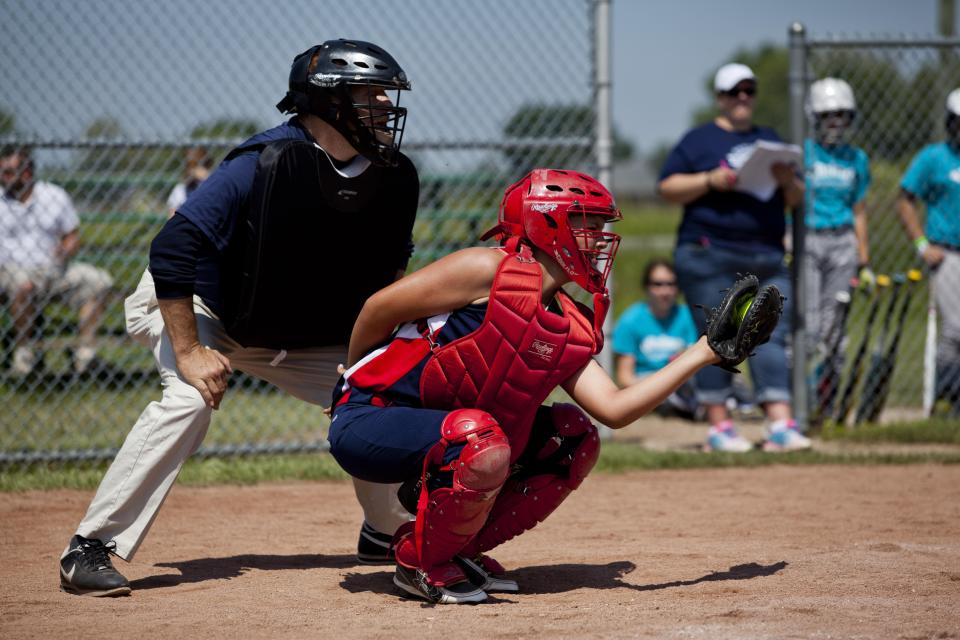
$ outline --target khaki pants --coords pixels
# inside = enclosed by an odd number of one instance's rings
[[[170,340],[165,332],[150,272],[146,271],[133,295],[125,300],[126,328],[132,337],[152,350],[161,376],[162,396],[161,401],[150,403],[137,420],[103,479],[77,531],[80,536],[116,542],[116,554],[127,560],[132,559],[150,527],[186,459],[200,447],[208,428],[213,410],[206,406],[198,391],[179,376]],[[346,361],[345,346],[291,350],[285,353],[261,348],[244,348],[227,335],[221,323],[199,298],[194,297],[194,308],[201,343],[224,353],[234,368],[267,381],[302,400],[319,405],[329,402],[332,388],[338,378],[337,365]],[[370,483],[354,479],[355,489],[368,523],[379,531],[391,534],[412,516],[400,505],[396,495],[397,485]]]

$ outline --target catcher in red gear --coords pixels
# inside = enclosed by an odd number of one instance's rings
[[[498,225],[487,234],[502,239],[499,248],[470,248],[453,253],[371,296],[361,311],[351,337],[348,366],[337,388],[329,438],[333,456],[352,475],[372,482],[401,483],[400,500],[417,519],[398,531],[393,541],[397,565],[393,583],[409,595],[437,603],[483,602],[490,592],[520,590],[487,552],[544,520],[582,482],[598,459],[600,442],[593,420],[620,429],[652,410],[699,369],[712,363],[733,366],[768,336],[776,321],[779,293],[739,285],[732,300],[712,312],[710,332],[663,369],[631,387],[620,389],[592,358],[603,347],[602,323],[608,307],[606,282],[620,238],[604,228],[622,217],[609,191],[592,177],[576,171],[537,169],[507,189],[501,205]],[[571,281],[593,294],[593,309],[574,301],[561,287]],[[579,404],[541,404],[558,385]],[[751,305],[754,296],[764,304]]]

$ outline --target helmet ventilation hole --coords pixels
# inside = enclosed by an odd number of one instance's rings
[[[336,65],[341,67],[345,67],[349,65],[348,64],[347,61],[341,58],[333,58],[335,59],[331,59],[331,62]]]
[[[552,216],[546,214],[542,214],[549,227],[556,229],[559,227],[556,221]]]
[[[548,184],[550,185],[546,185],[546,189],[550,191],[557,192],[561,192],[564,190],[561,186],[553,184]]]
[[[369,68],[369,66],[367,63],[360,61],[355,61],[354,64],[359,67],[364,68]]]
[[[568,190],[579,195],[585,195],[585,192],[581,189],[576,187],[572,187]]]

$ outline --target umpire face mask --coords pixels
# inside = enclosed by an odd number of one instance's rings
[[[372,155],[371,160],[378,164],[385,165],[395,164],[402,138],[406,117],[406,108],[399,106],[401,92],[397,89],[392,90],[393,98],[388,95],[389,88],[370,84],[356,84],[349,86],[350,105],[358,122],[369,135],[358,135],[357,140],[363,148],[358,150],[368,156]]]

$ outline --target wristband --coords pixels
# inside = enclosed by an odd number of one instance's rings
[[[914,243],[917,253],[922,256],[930,244],[926,236],[921,236],[914,240]]]

